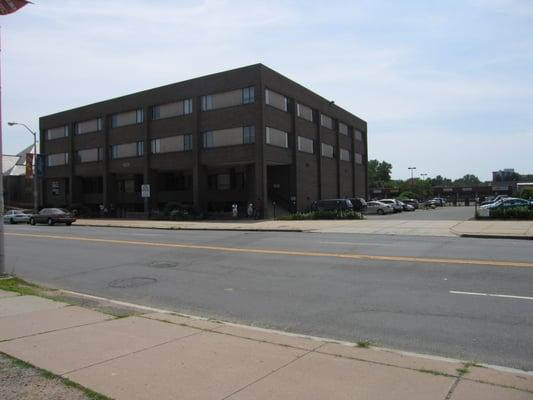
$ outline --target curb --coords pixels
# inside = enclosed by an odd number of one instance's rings
[[[459,234],[460,237],[467,238],[475,238],[496,239],[503,239],[524,240],[533,240],[533,236],[515,235],[502,235],[494,234],[496,235],[480,234]]]
[[[119,228],[141,229],[166,230],[173,230],[196,231],[220,231],[243,232],[291,232],[295,233],[307,232],[302,229],[277,229],[241,228],[205,228],[183,227],[158,227],[148,226],[144,227],[140,226],[118,225],[94,224],[87,224],[79,223],[81,224],[74,223],[73,226],[94,227]]]
[[[277,334],[283,336],[299,338],[320,342],[337,344],[352,347],[357,347],[357,343],[349,341],[292,332],[283,331],[278,329],[265,328],[242,323],[231,322],[217,319],[216,322],[225,325],[243,328],[259,332],[263,332]],[[164,314],[181,316],[199,321],[210,321],[210,318],[164,309],[141,305],[137,304],[89,294],[65,289],[58,289],[62,292],[86,298],[98,300],[132,308],[136,308],[142,311],[154,312]],[[372,346],[372,349],[378,351],[384,351],[409,357],[415,357],[438,361],[454,363],[467,363],[468,361],[450,357],[414,352],[416,351],[408,351],[379,346]],[[515,368],[485,363],[479,363],[480,366],[498,371],[510,373],[517,373],[525,375],[533,376],[533,370],[523,370]]]

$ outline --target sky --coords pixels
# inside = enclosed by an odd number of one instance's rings
[[[32,136],[21,127],[8,127],[7,121],[23,122],[36,131],[41,116],[146,89],[256,63],[262,63],[336,103],[367,122],[369,159],[385,160],[393,165],[393,179],[410,178],[408,167],[416,167],[415,175],[442,176],[455,179],[467,174],[475,174],[482,180],[490,180],[492,171],[511,167],[520,173],[533,173],[533,0],[480,0],[406,1],[382,0],[321,1],[161,0],[33,0],[34,5],[28,5],[14,14],[0,17],[1,34],[2,110],[4,154],[15,154],[32,143]]]

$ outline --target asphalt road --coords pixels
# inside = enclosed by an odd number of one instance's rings
[[[143,230],[136,229],[17,225],[6,227],[6,262],[8,271],[37,283],[193,314],[313,335],[353,341],[369,339],[381,346],[533,370],[533,241],[346,234],[284,233]],[[485,296],[481,294],[496,294],[510,297]]]

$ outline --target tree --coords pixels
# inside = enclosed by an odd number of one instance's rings
[[[367,164],[368,174],[368,183],[369,187],[376,187],[376,180],[377,168],[379,164],[379,160],[369,160]]]
[[[442,177],[441,175],[437,175],[435,178],[431,179],[431,185],[434,186],[449,186],[452,184],[452,180],[447,178]]]
[[[458,179],[453,182],[455,186],[470,186],[482,184],[478,177],[472,174],[467,174],[461,178]]]
[[[389,182],[391,179],[391,174],[392,166],[391,164],[386,162],[387,161],[383,161],[377,166],[376,173],[376,179],[379,181],[385,182]]]
[[[384,161],[380,162],[379,160],[368,160],[368,181],[369,187],[382,187],[391,181],[391,175],[392,165]]]

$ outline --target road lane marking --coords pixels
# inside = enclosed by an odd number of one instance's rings
[[[508,261],[484,260],[474,259],[470,260],[464,259],[411,257],[403,256],[387,256],[360,254],[294,251],[288,250],[269,249],[243,248],[190,244],[170,243],[162,243],[142,241],[136,241],[116,239],[104,239],[85,237],[35,234],[12,233],[5,232],[5,236],[12,236],[45,239],[77,241],[100,243],[156,247],[219,251],[225,252],[240,253],[312,257],[336,258],[358,260],[390,261],[403,262],[426,263],[453,264],[484,266],[507,267],[533,268],[533,263]]]
[[[330,241],[322,241],[318,243],[325,244],[330,244],[349,245],[354,245],[377,246],[386,246],[390,244],[387,244],[368,243],[356,242],[350,242]]]
[[[482,296],[492,297],[507,298],[518,299],[529,300],[533,300],[533,297],[522,296],[510,295],[499,294],[483,293],[475,292],[455,291],[449,291],[449,293],[454,294],[461,294],[465,295]]]

